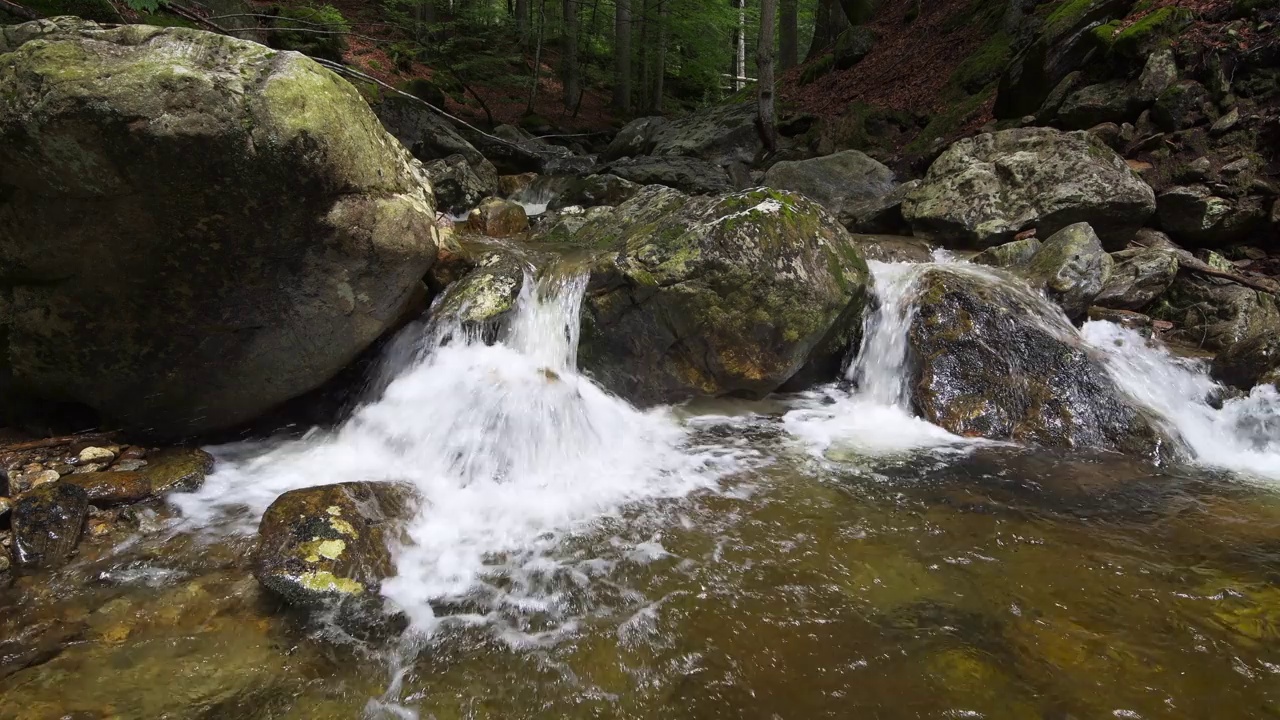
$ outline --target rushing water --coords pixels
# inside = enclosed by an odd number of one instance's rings
[[[608,394],[574,367],[583,278],[570,270],[528,279],[514,316],[491,346],[439,318],[391,355],[388,381],[340,427],[291,440],[216,448],[220,467],[202,489],[139,521],[140,531],[85,547],[77,561],[49,577],[23,578],[0,602],[0,717],[253,718],[967,718],[1280,718],[1280,405],[1274,387],[1231,399],[1203,373],[1127,330],[1092,322],[1082,332],[1124,390],[1181,436],[1196,456],[1192,465],[1161,468],[1114,455],[1058,454],[957,437],[912,415],[906,379],[911,287],[923,266],[873,264],[877,298],[844,383],[760,402],[718,401],[643,412]],[[412,619],[405,638],[356,641],[281,612],[264,598],[247,572],[256,521],[273,498],[292,488],[333,482],[382,479],[414,483],[428,500],[397,554],[398,576],[385,586],[387,601]],[[988,270],[951,266],[999,282]]]

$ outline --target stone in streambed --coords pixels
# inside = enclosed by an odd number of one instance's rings
[[[933,269],[920,278],[915,295],[917,310],[907,337],[915,361],[910,380],[915,408],[924,418],[956,434],[1059,448],[1092,448],[1146,455],[1165,454],[1171,443],[1145,413],[1134,407],[1070,326],[1026,288],[1014,282],[997,282],[960,269]]]
[[[859,151],[850,150],[830,155],[801,161],[784,161],[774,164],[765,174],[762,184],[776,189],[798,193],[816,201],[832,213],[839,216],[849,204],[876,200],[889,195],[896,187],[894,173],[887,167]]]
[[[514,237],[528,230],[529,224],[527,214],[522,206],[514,202],[497,198],[487,198],[470,212],[467,219],[467,228],[472,231],[489,237],[500,238]]]
[[[416,508],[418,502],[411,487],[391,483],[349,482],[290,491],[278,497],[266,511],[259,528],[259,544],[255,555],[254,574],[262,585],[292,605],[315,608],[333,601],[354,601],[359,605],[380,603],[381,582],[395,573],[390,546]]]
[[[1113,264],[1112,258],[1103,249],[1100,241],[1088,223],[1076,223],[1061,230],[1048,238],[1028,262],[1024,274],[1031,286],[1044,291],[1048,297],[1060,306],[1070,319],[1082,317],[1109,280]]]
[[[64,478],[62,482],[78,486],[87,493],[91,502],[98,505],[113,505],[139,502],[177,491],[194,491],[202,485],[205,477],[213,468],[213,458],[203,450],[187,448],[171,448],[152,453],[146,467],[137,471],[114,471],[72,475]]]
[[[1116,264],[1103,290],[1094,301],[1097,306],[1119,310],[1138,311],[1148,306],[1163,294],[1173,282],[1177,275],[1179,267],[1177,255],[1169,250],[1136,248],[1111,254]]]
[[[20,566],[30,568],[47,568],[60,566],[72,555],[79,540],[89,506],[89,498],[84,490],[69,483],[59,482],[38,487],[20,497],[13,509],[11,521],[13,529],[15,558]]]
[[[672,403],[698,396],[763,396],[802,373],[830,379],[859,330],[869,272],[851,237],[820,204],[796,194],[762,188],[716,197],[691,197],[663,187],[648,187],[609,214],[588,221],[575,235],[576,243],[599,250],[583,309],[583,329],[579,352],[579,365],[614,392],[641,404]]]
[[[1213,376],[1220,381],[1246,391],[1257,385],[1266,384],[1280,384],[1280,337],[1275,334],[1258,334],[1228,346],[1214,358],[1212,369]]]
[[[1025,267],[1041,248],[1043,243],[1038,239],[1032,237],[1006,243],[983,250],[971,259],[971,263],[996,267],[1012,269]]]

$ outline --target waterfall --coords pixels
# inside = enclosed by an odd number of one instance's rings
[[[421,329],[420,352],[394,354],[403,364],[379,396],[360,408],[340,428],[276,445],[255,444],[218,448],[219,467],[198,493],[173,497],[193,524],[229,532],[251,532],[270,501],[291,489],[354,480],[409,482],[426,502],[406,531],[411,541],[397,552],[398,576],[384,583],[384,594],[408,615],[415,627],[428,632],[438,623],[431,604],[461,600],[488,613],[506,605],[554,613],[555,593],[546,587],[559,566],[554,554],[561,536],[581,529],[635,501],[677,496],[712,485],[734,462],[720,452],[690,449],[686,431],[666,409],[641,412],[575,372],[579,317],[586,275],[549,272],[540,280],[527,278],[511,319],[494,345],[436,328]]]
[[[1152,343],[1135,331],[1107,322],[1085,323],[1082,333],[1085,340],[1100,351],[1110,374],[1133,401],[1154,414],[1189,447],[1197,463],[1263,479],[1280,480],[1280,393],[1271,385],[1259,386],[1246,396],[1229,399],[1219,404],[1214,401],[1229,393],[1206,373],[1203,361],[1195,362],[1178,358],[1158,344]]]

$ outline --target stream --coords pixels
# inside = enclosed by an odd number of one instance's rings
[[[342,426],[289,439],[210,447],[220,462],[202,488],[147,514],[139,534],[113,546],[89,546],[50,578],[0,595],[0,646],[0,719],[15,718],[949,718],[1280,718],[1280,396],[1270,385],[1225,401],[1205,370],[1111,323],[1089,322],[1079,333],[1125,392],[1184,442],[1188,462],[1160,466],[1114,454],[1049,451],[957,436],[912,415],[906,383],[911,284],[927,265],[871,263],[876,295],[859,351],[840,383],[758,401],[713,400],[643,411],[606,392],[575,368],[585,274],[570,268],[528,276],[515,312],[495,344],[487,345],[444,317],[407,329],[388,355],[384,383]],[[426,499],[396,554],[397,575],[383,586],[388,607],[402,615],[404,631],[356,638],[321,617],[282,612],[262,594],[249,571],[258,519],[275,497],[291,489],[352,480],[407,481]],[[1000,278],[986,270],[938,258],[956,271]]]

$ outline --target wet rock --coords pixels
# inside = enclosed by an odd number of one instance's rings
[[[1162,450],[1168,443],[1147,417],[1128,403],[1123,393],[1079,339],[1075,331],[1025,289],[1010,283],[994,283],[957,270],[935,269],[921,278],[916,295],[918,310],[907,336],[916,360],[911,381],[916,409],[924,418],[958,434],[1053,447],[1106,449],[1148,455]]]
[[[153,495],[158,496],[177,491],[190,492],[200,488],[207,474],[213,471],[214,458],[204,451],[197,448],[168,448],[149,455],[148,466],[142,473],[150,483]]]
[[[1258,334],[1230,345],[1217,355],[1212,366],[1213,376],[1221,382],[1246,391],[1260,384],[1280,384],[1280,336],[1273,334]]]
[[[347,82],[303,55],[275,51],[253,42],[190,29],[131,25],[106,28],[71,17],[31,24],[1,54],[0,98],[0,184],[8,198],[0,228],[0,265],[7,269],[5,299],[0,302],[0,372],[8,381],[0,391],[0,407],[35,425],[51,400],[80,406],[102,423],[144,436],[174,438],[234,427],[325,383],[395,324],[437,254],[431,187],[417,161],[383,129],[360,94]]]
[[[1158,199],[1157,215],[1161,228],[1176,240],[1189,245],[1218,247],[1242,240],[1261,224],[1266,215],[1260,201],[1254,198],[1231,200],[1215,196],[1203,185],[1173,187],[1161,193]]]
[[[691,194],[716,194],[728,192],[731,188],[727,174],[723,167],[698,158],[677,156],[647,156],[615,161],[602,168],[600,172],[611,174],[641,185],[661,185]]]
[[[146,476],[138,472],[100,472],[84,475],[73,475],[63,481],[83,489],[91,503],[102,505],[114,505],[140,502],[152,498],[152,487]]]
[[[1087,318],[1092,321],[1102,321],[1111,322],[1126,328],[1145,332],[1148,336],[1153,322],[1149,316],[1131,311],[1097,306],[1089,307]]]
[[[334,601],[379,607],[381,582],[396,573],[390,549],[418,504],[411,487],[392,483],[348,482],[290,491],[277,498],[267,510],[259,526],[259,543],[254,560],[254,574],[262,586],[291,604],[316,609]]]
[[[437,210],[453,215],[459,215],[476,206],[485,198],[498,194],[497,173],[487,160],[472,166],[463,155],[452,155],[446,158],[427,163],[424,168],[432,184]]]
[[[1170,288],[1148,311],[1154,318],[1172,322],[1176,327],[1170,334],[1170,338],[1189,345],[1209,350],[1221,350],[1250,336],[1280,333],[1280,312],[1274,295],[1242,286],[1225,279],[1201,277],[1189,272],[1180,272]]]
[[[109,449],[95,446],[91,446],[80,450],[77,456],[80,464],[99,463],[109,464],[115,460],[115,452]]]
[[[615,175],[603,174],[597,174],[573,179],[549,206],[553,211],[573,206],[577,206],[585,208],[601,206],[615,206],[633,197],[641,189],[640,185]]]
[[[1043,290],[1049,298],[1060,306],[1070,319],[1082,317],[1111,277],[1113,260],[1103,249],[1100,240],[1087,223],[1077,223],[1063,229],[1048,238],[1029,261],[1024,274],[1033,287]]]
[[[490,338],[500,323],[514,308],[522,288],[525,275],[525,265],[512,255],[504,252],[492,252],[483,256],[475,269],[448,287],[433,309],[433,316],[455,322],[468,334]]]
[[[584,208],[577,206],[571,206],[550,213],[538,227],[529,239],[531,243],[555,243],[574,244],[578,243],[577,234],[588,222],[598,221],[612,214],[614,208],[607,206]]]
[[[1178,78],[1178,70],[1174,53],[1171,49],[1166,47],[1155,50],[1148,55],[1135,89],[1135,96],[1138,101],[1148,104],[1155,102]]]
[[[1158,249],[1134,249],[1115,253],[1111,256],[1116,262],[1108,281],[1094,302],[1098,306],[1119,310],[1138,311],[1148,306],[1164,293],[1176,278],[1179,267],[1177,255],[1169,251]]]
[[[6,547],[0,545],[0,589],[7,588],[13,582],[12,561],[10,557],[10,550]]]
[[[867,260],[873,260],[883,262],[906,262],[923,263],[932,261],[935,248],[925,240],[906,236],[853,234],[851,237],[860,256]]]
[[[99,472],[107,467],[107,463],[87,463],[75,467],[71,474],[73,475]]]
[[[971,262],[982,265],[1005,268],[1024,268],[1041,248],[1043,243],[1038,239],[1033,237],[1014,241],[988,248],[972,258]]]
[[[12,500],[7,497],[0,497],[0,518],[7,514],[10,510],[12,506]]]
[[[795,194],[761,188],[720,197],[693,198],[663,187],[649,187],[606,217],[587,223],[578,233],[579,242],[607,251],[595,264],[583,312],[579,364],[612,391],[643,404],[676,402],[700,395],[764,396],[808,367],[821,366],[831,373],[859,330],[868,273],[846,231],[819,204]]]
[[[512,175],[503,175],[498,177],[498,184],[499,194],[503,197],[509,199],[528,189],[541,177],[535,173],[523,173]]]
[[[83,489],[69,483],[58,482],[38,487],[19,498],[12,511],[11,521],[13,530],[15,558],[20,566],[28,568],[49,568],[61,565],[72,555],[79,540],[89,506],[88,496]]]
[[[1034,227],[1045,238],[1073,223],[1088,222],[1107,247],[1122,248],[1156,208],[1153,190],[1129,169],[1125,162],[1097,138],[1085,132],[1061,132],[1044,128],[1022,128],[981,135],[956,142],[934,162],[920,186],[906,198],[901,211],[917,235],[987,248],[1011,240],[1018,233]]]
[[[490,237],[499,238],[513,237],[527,231],[529,226],[527,214],[522,206],[513,202],[496,198],[488,198],[482,202],[469,213],[467,220],[467,228],[471,231]]]
[[[841,214],[849,204],[877,200],[890,194],[895,189],[895,175],[889,168],[856,149],[803,161],[783,161],[772,166],[764,175],[764,185],[780,190],[799,193],[817,202],[833,214]]]
[[[116,462],[108,468],[112,471],[135,471],[144,468],[147,464],[146,460],[132,459],[123,459]]]
[[[902,205],[907,196],[918,187],[921,181],[917,179],[899,185],[887,194],[863,200],[850,200],[841,207],[838,217],[841,223],[852,232],[867,234],[886,234],[905,235],[910,234],[910,227],[902,215]]]
[[[51,470],[37,470],[23,473],[15,477],[12,482],[16,494],[21,494],[44,485],[58,481],[61,476],[57,471]]]
[[[1103,123],[1121,123],[1135,118],[1151,101],[1145,102],[1134,94],[1126,81],[1117,80],[1104,83],[1086,86],[1070,94],[1058,110],[1058,121],[1065,129],[1082,130]]]

